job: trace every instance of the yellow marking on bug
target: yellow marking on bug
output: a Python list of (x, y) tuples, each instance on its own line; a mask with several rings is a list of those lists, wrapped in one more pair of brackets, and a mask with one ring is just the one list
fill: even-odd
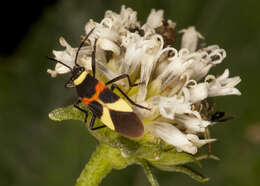
[(133, 112), (133, 109), (129, 106), (127, 102), (126, 102), (122, 99), (120, 97), (120, 99), (112, 103), (105, 103), (105, 106), (112, 110), (123, 112)]
[(79, 77), (77, 77), (74, 81), (74, 85), (78, 85), (82, 83), (86, 77), (88, 73), (86, 72), (88, 71), (85, 71), (81, 73)]
[(100, 118), (103, 123), (108, 127), (113, 130), (115, 129), (114, 126), (114, 125), (109, 112), (109, 109), (105, 107), (103, 107), (103, 112), (101, 118)]

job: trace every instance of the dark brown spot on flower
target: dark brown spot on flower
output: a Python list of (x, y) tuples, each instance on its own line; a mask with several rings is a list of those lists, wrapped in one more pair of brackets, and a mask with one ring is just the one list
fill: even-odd
[(214, 55), (210, 57), (212, 61), (216, 61), (220, 59), (220, 56), (218, 55)]
[(144, 34), (144, 30), (138, 27), (133, 27), (135, 28), (129, 28), (129, 31), (133, 33), (137, 32), (139, 35), (143, 37), (145, 33)]
[(165, 47), (169, 45), (173, 45), (176, 41), (177, 38), (175, 29), (172, 24), (171, 26), (168, 22), (169, 21), (163, 20), (162, 24), (163, 25), (155, 29), (156, 33), (160, 34), (160, 36), (161, 34), (164, 40), (164, 47)]
[(113, 56), (113, 52), (111, 51), (105, 51), (106, 62), (107, 61), (108, 63)]

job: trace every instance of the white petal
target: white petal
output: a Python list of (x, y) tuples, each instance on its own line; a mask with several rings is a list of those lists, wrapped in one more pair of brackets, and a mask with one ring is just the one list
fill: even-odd
[(211, 124), (211, 122), (203, 120), (199, 117), (190, 116), (186, 115), (177, 115), (175, 119), (177, 122), (182, 124), (186, 128), (186, 132), (192, 133), (205, 132), (205, 128)]
[(105, 38), (112, 41), (116, 41), (119, 40), (119, 36), (118, 33), (111, 28), (107, 25), (106, 24), (108, 23), (107, 18), (104, 22), (100, 22), (103, 24), (100, 24), (96, 22), (91, 19), (86, 23), (85, 28), (85, 33), (87, 34), (94, 28), (93, 32), (90, 34), (88, 40), (90, 40), (92, 45), (94, 44), (95, 39), (98, 39)]
[(200, 138), (196, 135), (192, 134), (187, 134), (186, 136), (188, 140), (192, 142), (192, 143), (198, 147), (200, 147), (206, 144), (216, 141), (216, 139), (201, 139), (203, 140), (199, 139)]
[(66, 38), (60, 37), (59, 40), (60, 44), (64, 47), (66, 48), (66, 52), (69, 53), (67, 54), (71, 56), (74, 55), (75, 51), (75, 49), (74, 49), (69, 45), (65, 39)]
[(241, 95), (241, 92), (236, 88), (235, 87), (241, 80), (241, 78), (237, 76), (238, 77), (229, 78), (229, 71), (227, 68), (222, 75), (217, 78), (215, 78), (215, 76), (210, 75), (206, 77), (205, 81), (211, 80), (211, 82), (207, 82), (209, 97), (219, 96), (232, 95)]
[(98, 39), (98, 43), (97, 44), (100, 48), (104, 50), (111, 51), (116, 55), (118, 55), (116, 56), (120, 55), (120, 47), (115, 44), (115, 43), (110, 40), (105, 38), (100, 38), (102, 39)]
[(55, 71), (59, 74), (64, 74), (70, 72), (70, 69), (63, 65), (59, 63), (57, 63), (55, 67)]
[[(66, 48), (64, 51), (57, 51), (53, 50), (53, 53), (55, 57), (55, 59), (64, 63), (72, 68), (75, 64), (74, 59), (75, 61), (75, 55), (76, 49), (73, 49), (66, 41), (63, 37), (59, 37), (61, 38), (59, 40), (61, 45)], [(55, 67), (55, 71), (59, 74), (62, 74), (70, 72), (70, 70), (65, 66), (59, 63), (57, 63)]]
[(54, 79), (57, 75), (57, 72), (55, 70), (47, 69), (47, 73), (49, 73)]
[(184, 33), (182, 38), (181, 47), (181, 48), (185, 48), (192, 52), (194, 52), (196, 50), (198, 42), (198, 39), (203, 39), (203, 36), (198, 32), (196, 30), (194, 26), (192, 26), (182, 30), (181, 29), (180, 33)]
[(222, 62), (226, 56), (226, 53), (224, 49), (220, 49), (219, 46), (215, 45), (214, 45), (201, 49), (196, 52), (191, 53), (187, 53), (184, 57), (186, 61), (191, 61), (191, 64), (187, 70), (187, 73), (189, 73), (189, 77), (194, 80), (199, 81), (204, 77), (205, 77), (211, 68), (212, 67)]
[(165, 142), (174, 146), (180, 151), (184, 151), (189, 153), (194, 154), (197, 152), (197, 147), (190, 142), (187, 138), (185, 134), (184, 134), (178, 129), (174, 126), (170, 124), (161, 122), (148, 123), (148, 130), (165, 141)]
[(127, 36), (123, 37), (122, 38), (122, 47), (123, 45), (126, 49), (123, 62), (120, 67), (121, 74), (122, 73), (130, 74), (133, 72), (140, 66), (140, 62), (145, 51), (145, 49), (143, 45), (144, 43), (142, 39), (138, 34), (134, 33), (128, 33)]
[(158, 27), (162, 24), (163, 18), (163, 14), (164, 14), (163, 10), (159, 10), (157, 11), (154, 9), (152, 9), (147, 19), (146, 24), (153, 28), (157, 28)]
[(122, 26), (126, 27), (135, 26), (139, 26), (139, 22), (137, 20), (137, 12), (132, 10), (131, 8), (126, 8), (125, 5), (122, 5), (120, 13), (120, 17), (119, 18)]
[(162, 87), (163, 87), (162, 89), (166, 88), (167, 86), (171, 84), (174, 80), (179, 79), (183, 72), (191, 65), (192, 61), (188, 61), (184, 58), (183, 57), (187, 51), (185, 50), (187, 49), (183, 49), (179, 51), (178, 55), (176, 55), (172, 58), (169, 60), (171, 60), (169, 64), (165, 67), (164, 71), (156, 78), (158, 78), (163, 82)]
[(190, 100), (192, 103), (196, 103), (201, 101), (208, 97), (208, 91), (207, 84), (205, 83), (201, 83), (197, 84), (189, 89), (190, 93)]
[(176, 114), (191, 113), (191, 107), (189, 102), (185, 102), (184, 97), (180, 97), (179, 99), (176, 95), (172, 97), (156, 96), (149, 99), (148, 102), (158, 107), (160, 112), (163, 117), (170, 119), (174, 119), (175, 115)]

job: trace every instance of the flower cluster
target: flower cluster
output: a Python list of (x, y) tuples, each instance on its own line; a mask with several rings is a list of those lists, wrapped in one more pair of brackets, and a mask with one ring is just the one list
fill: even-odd
[[(106, 11), (104, 18), (100, 23), (90, 20), (85, 24), (85, 32), (88, 33), (94, 28), (93, 32), (90, 36), (87, 44), (83, 46), (79, 53), (78, 63), (87, 70), (91, 71), (91, 60), (94, 42), (97, 38), (96, 62), (97, 66), (97, 80), (106, 81), (122, 74), (128, 74), (133, 82), (143, 82), (140, 86), (132, 88), (128, 85), (127, 81), (120, 81), (118, 84), (136, 103), (153, 109), (150, 112), (136, 107), (134, 110), (143, 122), (147, 134), (160, 138), (168, 144), (173, 146), (179, 151), (183, 151), (192, 154), (197, 153), (198, 147), (214, 141), (216, 139), (203, 139), (201, 134), (205, 133), (207, 127), (215, 123), (211, 121), (209, 117), (204, 117), (204, 115), (198, 107), (201, 106), (203, 101), (210, 97), (232, 95), (241, 95), (240, 91), (234, 87), (241, 81), (240, 77), (229, 77), (229, 71), (227, 68), (221, 76), (208, 75), (210, 69), (223, 61), (226, 56), (226, 51), (217, 45), (213, 45), (201, 47), (198, 42), (205, 38), (192, 27), (176, 32), (176, 24), (170, 20), (164, 19), (162, 10), (152, 10), (145, 24), (141, 25), (137, 18), (137, 13), (130, 8), (122, 7), (119, 14), (111, 11)], [(77, 48), (73, 48), (66, 42), (64, 38), (60, 38), (60, 44), (66, 48), (64, 51), (53, 51), (56, 59), (72, 67), (75, 65), (75, 57)], [(58, 63), (57, 62), (55, 70), (48, 70), (52, 77), (62, 74), (70, 72), (68, 68)], [(176, 46), (176, 35), (182, 34), (180, 47)]]

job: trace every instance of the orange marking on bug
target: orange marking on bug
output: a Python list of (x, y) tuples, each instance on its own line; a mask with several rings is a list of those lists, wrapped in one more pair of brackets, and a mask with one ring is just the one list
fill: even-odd
[(102, 82), (98, 82), (95, 88), (96, 91), (94, 95), (91, 96), (93, 97), (87, 98), (85, 97), (80, 100), (87, 106), (88, 105), (93, 101), (98, 100), (99, 95), (106, 87)]

